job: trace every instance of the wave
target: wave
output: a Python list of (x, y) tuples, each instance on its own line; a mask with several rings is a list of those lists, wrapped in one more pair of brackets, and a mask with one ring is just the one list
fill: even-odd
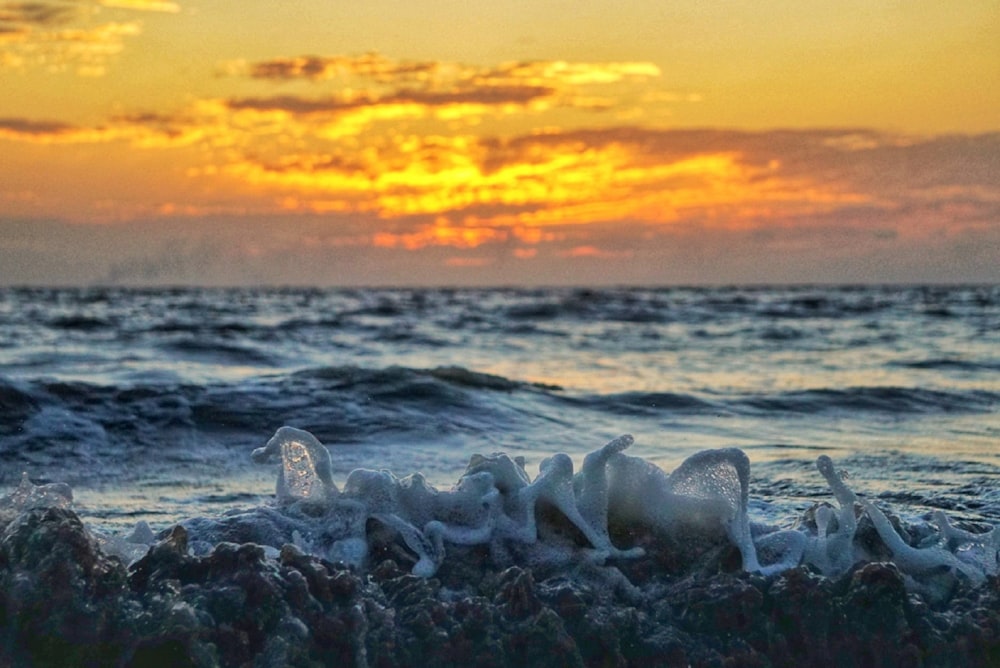
[(760, 339), (767, 341), (792, 341), (802, 339), (808, 336), (803, 330), (786, 326), (784, 327), (769, 327), (760, 332)]
[(435, 348), (441, 348), (449, 346), (449, 342), (443, 338), (430, 336), (420, 333), (408, 327), (387, 327), (376, 329), (371, 339), (380, 343), (397, 344), (407, 344)]
[(382, 368), (368, 368), (349, 365), (311, 368), (299, 371), (290, 376), (294, 378), (327, 381), (336, 381), (344, 385), (394, 386), (400, 383), (418, 382), (422, 379), (432, 379), (444, 384), (483, 390), (498, 390), (506, 392), (522, 389), (558, 390), (560, 386), (511, 379), (498, 375), (474, 371), (461, 366), (443, 366), (425, 369), (400, 366), (393, 366)]
[(745, 316), (773, 321), (826, 319), (837, 320), (877, 317), (899, 308), (910, 309), (932, 318), (957, 316), (955, 309), (982, 309), (994, 306), (997, 298), (987, 289), (953, 289), (940, 294), (919, 289), (906, 289), (859, 287), (827, 288), (818, 290), (802, 287), (782, 288), (736, 288), (592, 289), (533, 291), (509, 291), (504, 294), (510, 303), (502, 312), (505, 317), (515, 321), (590, 320), (643, 323), (696, 322), (712, 322), (718, 319)]
[(892, 307), (896, 301), (885, 295), (857, 294), (850, 291), (827, 294), (795, 294), (785, 295), (773, 300), (761, 300), (753, 302), (755, 315), (778, 319), (798, 319), (817, 318), (838, 319), (878, 313)]
[(0, 376), (0, 414), (4, 415), (0, 423), (0, 437), (16, 435), (20, 430), (20, 425), (33, 413), (38, 410), (38, 402), (28, 391), (11, 382), (6, 381)]
[(630, 391), (604, 394), (575, 392), (557, 386), (475, 371), (462, 366), (365, 368), (348, 365), (310, 368), (287, 374), (259, 376), (239, 381), (199, 384), (171, 382), (165, 379), (119, 385), (43, 380), (13, 382), (0, 377), (0, 451), (10, 454), (30, 442), (36, 447), (58, 447), (73, 427), (85, 435), (102, 434), (100, 445), (138, 453), (149, 448), (177, 447), (177, 434), (188, 434), (186, 445), (210, 440), (223, 443), (268, 431), (287, 423), (304, 424), (334, 442), (362, 442), (390, 433), (430, 439), (451, 434), (516, 433), (532, 418), (598, 425), (609, 418), (654, 419), (666, 414), (699, 415), (748, 415), (759, 418), (787, 415), (923, 415), (990, 412), (1000, 407), (1000, 394), (984, 390), (948, 390), (902, 387), (821, 388), (768, 394), (702, 396), (689, 393), (662, 391)]
[(226, 342), (205, 340), (193, 337), (185, 337), (160, 344), (163, 349), (175, 355), (231, 365), (264, 366), (276, 366), (281, 362), (278, 358), (255, 347)]
[[(48, 370), (61, 368), (58, 359), (40, 369), (21, 366), (15, 371), (30, 377), (0, 377), (0, 479), (28, 468), (51, 467), (76, 477), (141, 476), (154, 466), (205, 468), (196, 463), (207, 460), (224, 467), (242, 466), (247, 445), (285, 424), (302, 425), (325, 442), (353, 446), (402, 449), (427, 445), (430, 462), (449, 444), (484, 449), (554, 441), (570, 443), (576, 434), (625, 430), (654, 434), (666, 422), (708, 441), (724, 438), (753, 440), (756, 429), (768, 441), (786, 429), (800, 429), (801, 417), (818, 416), (816, 429), (795, 432), (798, 442), (822, 441), (828, 423), (846, 415), (877, 422), (885, 417), (979, 414), (1000, 409), (1000, 394), (985, 383), (975, 390), (921, 388), (918, 383), (927, 373), (914, 371), (900, 387), (824, 387), (821, 379), (813, 389), (743, 394), (682, 386), (617, 385), (627, 391), (603, 392), (565, 387), (480, 371), (460, 363), (485, 353), (480, 349), (450, 357), (459, 363), (433, 367), (399, 366), (315, 365), (293, 371), (281, 365), (296, 362), (297, 346), (258, 342), (236, 327), (225, 337), (198, 338), (187, 332), (156, 340), (165, 371), (158, 373), (142, 355), (134, 373), (99, 374), (89, 359), (77, 360), (64, 377)], [(355, 337), (322, 337), (323, 355), (310, 355), (307, 360), (369, 361)], [(992, 359), (970, 365), (954, 358), (901, 362), (936, 370), (989, 368)], [(241, 373), (210, 381), (184, 370), (204, 363), (239, 366)], [(675, 343), (665, 337), (648, 344), (658, 352)], [(131, 348), (101, 351), (125, 359)], [(716, 416), (736, 417), (720, 431)], [(512, 324), (535, 327), (529, 318)], [(500, 349), (498, 360), (513, 367)], [(218, 325), (225, 328), (236, 321), (226, 318)], [(273, 331), (276, 325), (260, 325), (263, 331)], [(263, 322), (280, 323), (288, 319), (274, 318)], [(787, 323), (773, 325), (784, 333)]]
[(295, 317), (282, 321), (276, 328), (288, 330), (308, 328), (325, 329), (337, 329), (343, 327), (345, 323), (345, 318), (338, 316), (311, 316), (307, 317)]
[(889, 387), (855, 387), (843, 389), (812, 389), (786, 392), (777, 394), (748, 396), (729, 403), (737, 409), (751, 409), (755, 411), (813, 414), (852, 412), (899, 414), (972, 413), (995, 411), (1000, 403), (1000, 394), (983, 390), (961, 391), (949, 391), (887, 386)]
[(965, 391), (951, 391), (898, 387), (852, 387), (843, 389), (821, 388), (766, 394), (702, 397), (684, 393), (658, 392), (627, 392), (608, 394), (567, 395), (557, 397), (560, 402), (579, 408), (621, 416), (652, 417), (666, 413), (719, 415), (724, 414), (752, 414), (759, 417), (793, 414), (810, 415), (829, 415), (845, 413), (898, 415), (919, 415), (990, 412), (1000, 407), (1000, 393), (981, 390)]
[(589, 395), (561, 398), (563, 402), (579, 407), (625, 416), (652, 416), (667, 412), (696, 412), (717, 410), (719, 405), (687, 394), (664, 392), (623, 392), (603, 395)]
[(313, 367), (293, 373), (257, 376), (237, 381), (200, 384), (172, 382), (168, 378), (118, 384), (42, 379), (15, 381), (0, 377), (0, 460), (10, 464), (0, 478), (28, 468), (68, 472), (72, 479), (142, 476), (151, 467), (211, 461), (222, 470), (246, 465), (242, 456), (233, 459), (228, 450), (242, 447), (284, 424), (304, 424), (331, 443), (406, 445), (410, 443), (437, 443), (452, 436), (471, 442), (519, 432), (527, 421), (553, 409), (537, 399), (559, 391), (555, 386), (526, 382), (455, 366), (420, 369), (397, 366), (371, 369), (354, 366)]
[(46, 324), (50, 327), (61, 330), (74, 330), (87, 332), (117, 327), (118, 323), (110, 319), (94, 317), (84, 315), (74, 314), (72, 315), (63, 315), (51, 318)]
[(663, 323), (676, 318), (675, 305), (671, 303), (669, 292), (632, 289), (611, 290), (578, 289), (569, 291), (556, 291), (556, 297), (551, 296), (553, 291), (547, 291), (536, 297), (533, 293), (513, 292), (509, 296), (515, 303), (505, 309), (504, 314), (507, 318), (517, 321), (541, 321), (561, 319), (637, 323)]
[(957, 371), (1000, 371), (1000, 360), (972, 361), (956, 358), (944, 357), (918, 360), (891, 361), (889, 366), (911, 369)]
[(150, 442), (163, 441), (157, 429), (193, 430), (222, 439), (266, 432), (287, 423), (307, 424), (333, 442), (356, 442), (389, 432), (433, 436), (470, 430), (472, 422), (485, 430), (515, 419), (510, 408), (490, 396), (525, 391), (546, 393), (555, 387), (515, 380), (458, 367), (419, 369), (398, 366), (371, 369), (354, 366), (333, 366), (304, 369), (290, 374), (261, 377), (234, 383), (167, 385), (146, 384), (121, 388), (81, 384), (53, 384), (41, 388), (42, 393), (74, 410), (88, 413), (122, 438), (140, 438)]

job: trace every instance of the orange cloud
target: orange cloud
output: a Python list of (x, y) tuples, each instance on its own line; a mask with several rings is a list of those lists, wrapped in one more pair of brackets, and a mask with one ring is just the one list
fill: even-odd
[[(683, 130), (617, 124), (611, 113), (596, 117), (590, 106), (616, 111), (642, 99), (659, 70), (648, 63), (577, 63), (542, 61), (479, 67), (432, 61), (399, 61), (369, 53), (363, 56), (303, 56), (232, 67), (257, 80), (258, 94), (200, 99), (172, 111), (120, 114), (92, 127), (18, 117), (0, 119), (0, 139), (69, 150), (63, 145), (119, 142), (122, 149), (175, 150), (176, 174), (186, 175), (185, 188), (206, 200), (161, 209), (157, 215), (195, 215), (223, 202), (245, 202), (254, 210), (298, 215), (353, 216), (368, 222), (367, 242), (374, 247), (413, 250), (435, 247), (470, 249), (490, 244), (509, 244), (513, 257), (554, 256), (543, 245), (557, 246), (566, 258), (612, 257), (619, 245), (585, 237), (580, 229), (606, 225), (654, 230), (694, 223), (729, 230), (800, 225), (832, 215), (867, 222), (887, 212), (912, 213), (911, 220), (994, 220), (1000, 196), (995, 177), (1000, 136), (954, 137), (905, 137), (858, 128), (748, 132), (708, 129)], [(323, 95), (273, 94), (272, 80), (337, 81)], [(62, 32), (64, 17), (39, 11), (31, 17), (51, 33)], [(676, 99), (661, 91), (647, 96), (650, 105), (672, 103)], [(136, 214), (135, 203), (120, 210), (121, 219)], [(107, 197), (108, 218), (115, 203), (127, 199)], [(183, 198), (165, 194), (161, 201), (178, 202)]]
[(93, 18), (104, 8), (116, 11), (151, 11), (165, 13), (178, 13), (181, 6), (169, 0), (96, 0), (91, 2), (75, 1), (35, 0), (31, 2), (0, 2), (0, 44), (6, 48), (0, 55), (0, 70), (21, 70), (35, 68), (50, 72), (72, 71), (81, 76), (99, 77), (104, 75), (111, 60), (124, 50), (126, 39), (141, 35), (142, 23), (135, 20), (116, 20), (93, 26)]
[(487, 266), (493, 263), (493, 260), (489, 258), (475, 257), (450, 257), (445, 260), (446, 266), (455, 267), (463, 267), (474, 268)]
[(21, 142), (48, 145), (83, 144), (94, 144), (124, 141), (137, 148), (164, 148), (190, 145), (205, 139), (208, 133), (205, 128), (168, 123), (161, 125), (152, 122), (152, 117), (119, 118), (108, 124), (94, 127), (82, 126), (56, 121), (48, 121), (14, 117), (10, 118), (0, 118), (0, 139)]
[[(996, 205), (999, 190), (989, 178), (993, 137), (975, 140), (902, 138), (859, 130), (774, 131), (758, 133), (709, 130), (657, 130), (637, 126), (538, 131), (506, 137), (455, 132), (433, 116), (434, 106), (416, 102), (424, 97), (447, 106), (457, 98), (413, 95), (410, 112), (381, 100), (304, 100), (297, 98), (257, 98), (201, 100), (173, 114), (135, 114), (117, 117), (104, 126), (90, 127), (20, 118), (0, 119), (0, 139), (54, 145), (120, 141), (147, 150), (186, 147), (198, 148), (206, 163), (186, 168), (190, 178), (249, 188), (276, 210), (321, 214), (361, 213), (401, 222), (394, 230), (375, 233), (372, 242), (381, 247), (416, 249), (432, 246), (473, 247), (516, 239), (527, 246), (554, 241), (545, 228), (626, 220), (652, 226), (696, 220), (719, 226), (767, 225), (861, 207), (877, 212), (949, 201), (950, 210), (965, 217)], [(920, 158), (906, 163), (928, 165), (925, 182), (910, 173), (902, 180), (893, 166), (913, 152)], [(418, 118), (421, 124), (401, 133), (404, 117)], [(373, 126), (367, 133), (346, 133), (349, 124)]]
[(627, 79), (641, 81), (661, 76), (661, 71), (657, 65), (647, 62), (598, 62), (594, 63), (555, 61), (528, 61), (506, 64), (491, 70), (485, 70), (477, 74), (476, 78), (503, 80), (509, 79), (534, 82), (556, 81), (569, 85), (586, 85), (614, 83)]
[(323, 123), (322, 136), (334, 138), (359, 134), (373, 123), (411, 118), (433, 118), (444, 120), (483, 116), (491, 112), (515, 113), (520, 109), (545, 106), (545, 99), (553, 96), (554, 90), (541, 86), (492, 86), (474, 90), (444, 91), (399, 91), (383, 96), (365, 92), (320, 98), (289, 96), (235, 99), (225, 102), (233, 112), (265, 114), (278, 114), (289, 120), (305, 120), (314, 124)]
[[(48, 22), (39, 23), (35, 26), (24, 24), (0, 25), (0, 43), (7, 42), (7, 50), (0, 60), (0, 67), (7, 69), (23, 69), (27, 67), (40, 67), (51, 72), (60, 72), (72, 68), (81, 76), (103, 76), (110, 60), (124, 49), (125, 38), (141, 34), (141, 24), (136, 21), (106, 23), (95, 27), (78, 28), (72, 27), (39, 30), (38, 26), (50, 26)], [(60, 24), (65, 19), (59, 18), (50, 20)]]
[(364, 78), (378, 83), (447, 89), (481, 88), (485, 86), (528, 85), (548, 86), (553, 85), (579, 86), (614, 83), (625, 80), (643, 81), (661, 76), (661, 71), (655, 64), (647, 62), (599, 62), (529, 61), (505, 63), (495, 67), (478, 67), (451, 62), (395, 60), (375, 52), (354, 56), (321, 56), (311, 55), (267, 60), (255, 63), (223, 66), (223, 71), (246, 74), (252, 78), (268, 80), (282, 80), (303, 79), (317, 81), (335, 79)]
[(561, 61), (535, 61), (508, 63), (493, 67), (476, 67), (453, 62), (393, 60), (375, 52), (358, 56), (304, 56), (276, 59), (249, 64), (242, 60), (219, 64), (218, 71), (226, 75), (246, 75), (257, 80), (276, 81), (298, 80), (317, 81), (338, 80), (345, 92), (325, 98), (283, 96), (232, 100), (234, 108), (283, 111), (292, 114), (338, 114), (342, 119), (336, 136), (359, 133), (372, 120), (408, 118), (433, 118), (445, 121), (481, 117), (491, 113), (511, 114), (525, 111), (542, 112), (554, 108), (574, 108), (595, 111), (612, 109), (616, 102), (614, 98), (580, 93), (585, 88), (627, 81), (638, 83), (661, 76), (655, 64), (642, 62), (572, 63)]
[[(472, 137), (414, 137), (355, 153), (352, 161), (333, 155), (299, 156), (267, 165), (249, 160), (231, 167), (232, 173), (257, 183), (282, 188), (339, 195), (360, 210), (372, 210), (387, 218), (438, 215), (460, 212), (474, 215), (494, 227), (569, 224), (626, 218), (661, 224), (694, 215), (716, 218), (740, 219), (763, 215), (798, 214), (867, 201), (870, 197), (836, 184), (820, 184), (801, 175), (784, 175), (779, 162), (757, 163), (739, 151), (699, 152), (689, 155), (662, 156), (640, 142), (590, 135), (550, 134), (499, 144)], [(642, 140), (658, 139), (653, 132)]]
[(475, 248), (487, 243), (505, 241), (508, 237), (507, 231), (488, 227), (453, 226), (447, 219), (440, 219), (432, 225), (424, 226), (415, 232), (407, 233), (379, 232), (373, 236), (373, 245), (385, 248), (403, 248), (409, 250), (416, 250), (431, 246), (448, 246), (458, 248)]
[(136, 113), (117, 116), (104, 125), (89, 127), (22, 119), (0, 120), (0, 138), (42, 144), (96, 143), (122, 141), (141, 149), (200, 147), (206, 162), (183, 170), (192, 178), (225, 178), (253, 186), (284, 210), (374, 212), (384, 218), (427, 217), (454, 212), (483, 217), (489, 227), (510, 227), (509, 215), (537, 225), (553, 219), (541, 210), (576, 206), (601, 197), (616, 201), (636, 178), (625, 149), (615, 142), (590, 147), (576, 137), (551, 147), (517, 139), (511, 142), (490, 135), (489, 125), (528, 118), (556, 108), (613, 107), (613, 97), (598, 103), (574, 92), (579, 87), (659, 76), (658, 68), (646, 63), (600, 63), (528, 62), (476, 68), (450, 63), (394, 61), (374, 53), (358, 57), (307, 57), (273, 60), (251, 66), (251, 76), (262, 79), (360, 77), (372, 84), (322, 97), (287, 95), (198, 100), (172, 113)]
[(101, 143), (119, 139), (131, 133), (131, 130), (109, 127), (83, 127), (55, 121), (42, 121), (23, 118), (0, 118), (0, 139), (41, 144), (58, 144)]
[(236, 68), (236, 72), (246, 72), (251, 78), (270, 80), (288, 80), (293, 79), (326, 80), (335, 78), (357, 76), (370, 78), (377, 81), (426, 80), (436, 75), (446, 73), (450, 66), (432, 61), (419, 62), (413, 61), (397, 61), (373, 52), (356, 56), (317, 56), (313, 55), (274, 59)]
[(585, 245), (581, 246), (576, 246), (559, 254), (563, 257), (580, 258), (613, 259), (625, 259), (630, 258), (635, 254), (631, 251), (611, 251), (602, 249), (592, 245)]
[(3, 2), (0, 6), (0, 33), (9, 32), (19, 32), (33, 25), (45, 26), (65, 23), (79, 16), (82, 8), (71, 4), (51, 2)]

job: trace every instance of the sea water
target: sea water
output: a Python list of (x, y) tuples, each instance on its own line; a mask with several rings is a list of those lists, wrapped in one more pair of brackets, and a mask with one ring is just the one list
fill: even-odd
[(584, 455), (624, 432), (636, 437), (630, 452), (671, 471), (693, 453), (709, 448), (740, 447), (751, 459), (750, 515), (756, 521), (785, 526), (830, 491), (814, 465), (819, 455), (830, 456), (858, 493), (916, 518), (940, 509), (959, 520), (1000, 522), (1000, 287), (847, 287), (718, 288), (321, 290), (317, 289), (7, 289), (0, 291), (0, 494), (11, 491), (26, 471), (34, 482), (68, 482), (85, 522), (119, 531), (143, 519), (158, 531), (182, 519), (267, 503), (274, 495), (275, 468), (253, 464), (249, 455), (284, 424), (310, 431), (330, 449), (336, 483), (357, 467), (423, 474), (429, 482), (445, 490), (461, 476), (471, 455), (503, 452), (522, 457), (533, 476), (544, 457), (564, 451), (579, 465)]

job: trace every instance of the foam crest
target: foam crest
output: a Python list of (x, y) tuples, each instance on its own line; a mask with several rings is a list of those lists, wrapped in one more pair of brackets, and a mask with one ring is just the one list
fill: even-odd
[(702, 516), (709, 521), (716, 520), (722, 523), (729, 537), (741, 553), (744, 570), (755, 571), (760, 569), (750, 531), (747, 509), (749, 490), (750, 465), (747, 456), (740, 450), (733, 448), (697, 452), (683, 462), (668, 478), (669, 491), (677, 504), (687, 507), (689, 513)]
[[(932, 546), (912, 545), (899, 535), (881, 509), (859, 498), (828, 456), (820, 456), (815, 464), (839, 507), (819, 503), (796, 529), (766, 528), (754, 536), (748, 514), (750, 463), (743, 451), (732, 448), (696, 452), (670, 474), (644, 459), (625, 454), (634, 439), (625, 434), (586, 456), (578, 473), (568, 455), (557, 453), (542, 462), (534, 479), (526, 472), (524, 460), (501, 453), (473, 456), (460, 480), (450, 490), (438, 491), (416, 473), (401, 479), (388, 471), (357, 469), (348, 474), (342, 493), (332, 481), (332, 462), (322, 445), (310, 434), (284, 426), (253, 459), (266, 462), (264, 453), (280, 455), (278, 505), (292, 503), (286, 513), (294, 516), (293, 504), (316, 499), (317, 488), (325, 494), (328, 538), (332, 527), (342, 527), (323, 556), (350, 556), (350, 563), (363, 568), (372, 543), (390, 533), (414, 557), (413, 573), (426, 578), (435, 574), (451, 549), (487, 544), (494, 559), (520, 561), (530, 565), (599, 564), (620, 575), (613, 563), (643, 557), (647, 550), (642, 545), (615, 545), (609, 526), (633, 526), (635, 535), (674, 536), (693, 531), (720, 537), (738, 549), (744, 570), (770, 575), (805, 564), (827, 576), (840, 576), (872, 555), (858, 543), (859, 516), (866, 515), (884, 550), (918, 588), (939, 586), (942, 573), (977, 586), (996, 571), (1000, 532), (977, 534), (954, 527), (942, 513), (935, 516), (938, 539)], [(346, 512), (355, 516), (353, 521), (335, 520)], [(374, 535), (366, 528), (372, 520), (380, 529)], [(317, 549), (318, 543), (302, 541), (298, 544)]]
[(879, 508), (869, 501), (862, 501), (862, 505), (873, 523), (878, 534), (892, 554), (894, 563), (904, 572), (915, 577), (938, 573), (943, 569), (948, 572), (960, 573), (975, 585), (983, 584), (987, 575), (973, 564), (962, 561), (952, 552), (941, 546), (933, 546), (922, 548), (915, 548), (906, 543), (893, 527), (889, 520)]
[(276, 484), (276, 495), (279, 503), (283, 504), (305, 499), (319, 499), (337, 495), (337, 489), (332, 477), (332, 464), (329, 452), (311, 433), (290, 427), (284, 426), (278, 430), (265, 446), (254, 450), (251, 455), (254, 462), (265, 463), (275, 456), (280, 457), (282, 465)]
[[(388, 470), (355, 469), (347, 475), (342, 491), (334, 482), (333, 460), (327, 448), (308, 432), (284, 426), (263, 446), (251, 452), (255, 463), (279, 460), (275, 504), (184, 521), (194, 553), (207, 553), (219, 542), (258, 543), (273, 555), (285, 545), (362, 570), (375, 566), (375, 554), (409, 555), (413, 575), (433, 577), (452, 553), (458, 558), (476, 546), (486, 546), (488, 557), (498, 566), (517, 565), (600, 569), (608, 585), (627, 589), (627, 580), (618, 568), (659, 550), (685, 548), (693, 538), (728, 543), (740, 553), (742, 570), (770, 575), (803, 565), (829, 577), (841, 577), (860, 562), (889, 559), (903, 572), (914, 589), (941, 598), (961, 582), (976, 587), (999, 572), (1000, 531), (996, 528), (978, 534), (956, 526), (940, 511), (911, 538), (903, 524), (855, 493), (827, 455), (815, 462), (838, 507), (823, 502), (811, 508), (793, 529), (751, 526), (748, 511), (750, 464), (745, 452), (732, 448), (702, 451), (691, 456), (669, 474), (647, 460), (626, 454), (634, 439), (624, 434), (586, 456), (578, 472), (569, 456), (560, 452), (542, 461), (534, 478), (526, 471), (524, 459), (501, 453), (472, 456), (465, 472), (449, 490), (437, 490), (419, 472), (400, 478)], [(38, 508), (72, 506), (72, 491), (64, 484), (33, 485), (26, 474), (12, 493), (0, 499), (0, 511), (22, 513)], [(126, 538), (94, 533), (105, 550), (133, 562), (155, 541), (149, 527), (140, 523)]]
[(816, 508), (814, 514), (816, 526), (816, 533), (806, 544), (804, 554), (805, 561), (813, 565), (825, 574), (833, 576), (845, 573), (859, 558), (854, 542), (858, 524), (856, 511), (857, 495), (845, 484), (843, 474), (836, 470), (831, 458), (822, 454), (816, 461), (817, 469), (827, 482), (840, 508), (839, 514), (835, 512), (829, 505), (822, 505)]

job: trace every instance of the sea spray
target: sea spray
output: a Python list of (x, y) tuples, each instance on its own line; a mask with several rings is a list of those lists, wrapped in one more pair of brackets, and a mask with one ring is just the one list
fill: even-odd
[(519, 457), (477, 455), (452, 489), (440, 492), (415, 473), (400, 479), (390, 472), (355, 468), (337, 488), (335, 459), (309, 432), (283, 427), (254, 458), (278, 457), (281, 473), (272, 504), (183, 522), (155, 536), (144, 523), (114, 541), (80, 522), (65, 484), (33, 485), (27, 477), (0, 503), (0, 661), (14, 665), (226, 665), (463, 666), (489, 659), (493, 666), (601, 665), (611, 658), (619, 665), (716, 665), (722, 662), (777, 665), (868, 665), (874, 651), (889, 665), (918, 661), (930, 665), (988, 666), (1000, 653), (1000, 589), (996, 585), (996, 529), (980, 534), (954, 525), (945, 515), (935, 515), (936, 534), (912, 529), (854, 494), (826, 456), (816, 462), (840, 508), (818, 503), (791, 529), (755, 526), (747, 520), (749, 461), (739, 449), (699, 452), (669, 474), (649, 462), (625, 454), (633, 439), (622, 435), (586, 457), (579, 472), (559, 453), (546, 460), (532, 479)]
[[(355, 469), (348, 474), (342, 492), (333, 481), (334, 458), (311, 433), (284, 426), (252, 457), (263, 464), (271, 454), (280, 460), (275, 505), (185, 521), (193, 545), (205, 553), (220, 541), (260, 543), (275, 550), (290, 542), (312, 554), (364, 570), (373, 567), (368, 555), (382, 552), (387, 539), (411, 555), (413, 574), (432, 578), (456, 547), (485, 546), (496, 567), (574, 568), (584, 563), (606, 568), (609, 582), (617, 580), (622, 563), (644, 557), (650, 546), (675, 543), (678, 536), (696, 534), (731, 544), (739, 552), (743, 571), (772, 575), (803, 565), (829, 577), (840, 576), (861, 562), (879, 561), (885, 552), (916, 589), (928, 589), (938, 599), (960, 582), (977, 587), (997, 572), (996, 530), (981, 534), (955, 529), (943, 515), (938, 518), (939, 540), (911, 546), (872, 502), (858, 498), (825, 454), (815, 463), (839, 506), (839, 512), (822, 503), (812, 513), (812, 522), (803, 521), (793, 528), (751, 526), (748, 511), (750, 463), (743, 451), (733, 448), (697, 452), (669, 474), (647, 460), (625, 454), (634, 438), (623, 435), (588, 455), (577, 473), (570, 458), (561, 452), (543, 460), (534, 479), (525, 469), (523, 460), (500, 453), (472, 456), (466, 472), (450, 490), (437, 490), (416, 473), (400, 479), (388, 470)], [(859, 517), (870, 530), (862, 536), (859, 532)], [(872, 529), (881, 543), (872, 548)]]

